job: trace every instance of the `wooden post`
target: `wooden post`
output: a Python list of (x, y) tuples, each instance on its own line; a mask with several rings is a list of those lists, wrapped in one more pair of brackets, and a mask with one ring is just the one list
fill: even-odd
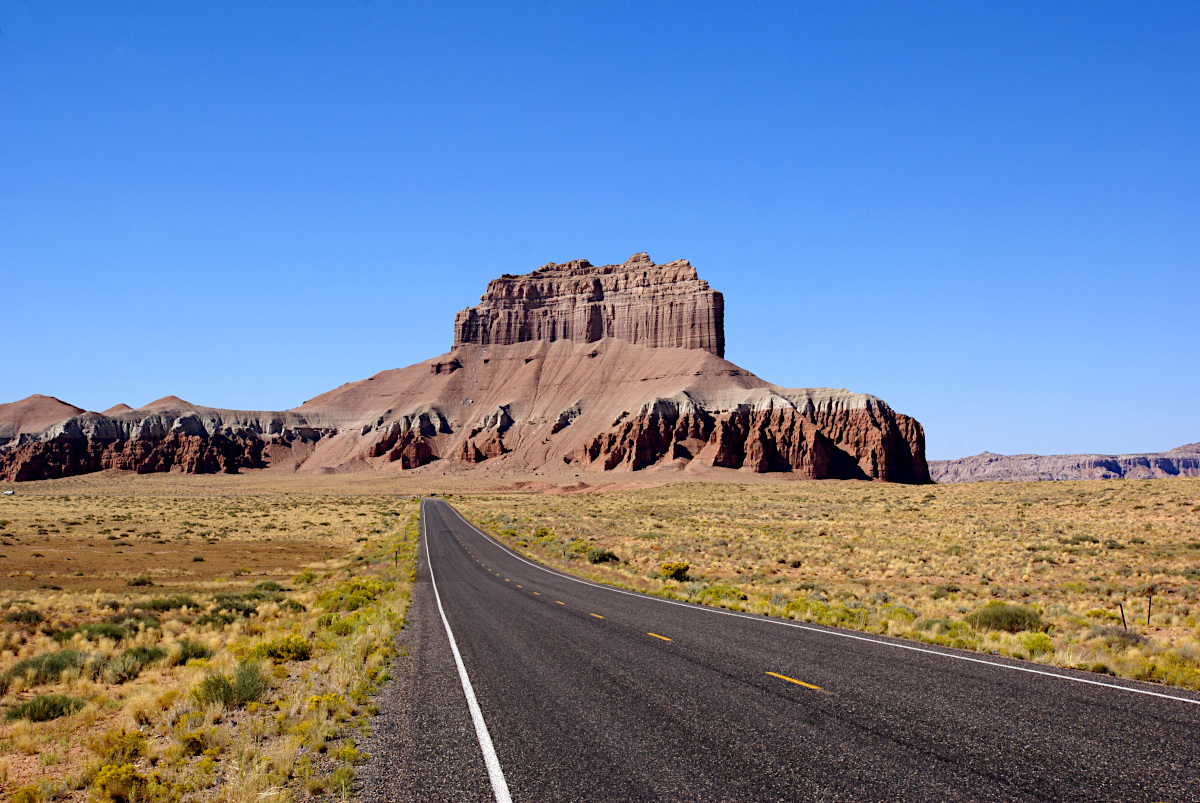
[(1151, 626), (1150, 625), (1150, 621), (1152, 606), (1152, 594), (1148, 594), (1148, 599), (1147, 622), (1147, 627)]
[(1125, 616), (1123, 609), (1123, 604), (1119, 603), (1119, 607), (1120, 609), (1123, 628), (1128, 629), (1127, 626)]

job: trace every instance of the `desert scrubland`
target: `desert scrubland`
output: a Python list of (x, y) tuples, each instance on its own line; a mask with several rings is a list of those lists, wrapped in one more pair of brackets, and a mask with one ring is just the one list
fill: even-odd
[(132, 477), (112, 474), (21, 486), (0, 504), (0, 798), (27, 803), (46, 800), (172, 801), (177, 800), (264, 801), (315, 797), (340, 798), (350, 786), (372, 712), (372, 694), (387, 678), (395, 631), (403, 625), (416, 552), (416, 502), (373, 487), (285, 483), (242, 477)]
[(444, 493), (471, 519), (524, 553), (579, 574), (654, 594), (1196, 689), (1200, 687), (1200, 479), (909, 486), (854, 481), (661, 483), (663, 475), (633, 475), (625, 485), (486, 484), (478, 479), (439, 478), (405, 481), (369, 475), (136, 476), (110, 473), (21, 485), (0, 506), (0, 796), (15, 800), (238, 800), (339, 799), (350, 787), (370, 723), (373, 694), (387, 678), (413, 579), (418, 533), (415, 494)]
[(471, 519), (523, 553), (593, 578), (680, 599), (883, 634), (1194, 689), (1200, 688), (1200, 478), (1179, 479), (909, 486), (859, 482), (800, 482), (764, 484), (677, 484), (604, 493), (478, 493), (454, 500)]

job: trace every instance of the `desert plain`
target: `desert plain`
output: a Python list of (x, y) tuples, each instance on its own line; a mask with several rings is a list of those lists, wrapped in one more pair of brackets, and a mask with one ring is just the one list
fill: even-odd
[(401, 660), (392, 638), (402, 628), (417, 555), (416, 497), (436, 492), (513, 549), (570, 572), (652, 594), (1187, 688), (1200, 690), (1200, 478), (911, 486), (859, 481), (799, 481), (755, 476), (751, 481), (689, 482), (658, 475), (625, 475), (620, 483), (590, 478), (403, 478), (362, 474), (304, 476), (252, 471), (239, 475), (135, 475), (116, 471), (21, 485), (0, 501), (0, 708), (0, 791), (12, 800), (256, 800), (337, 799), (349, 794), (370, 728), (374, 695)]

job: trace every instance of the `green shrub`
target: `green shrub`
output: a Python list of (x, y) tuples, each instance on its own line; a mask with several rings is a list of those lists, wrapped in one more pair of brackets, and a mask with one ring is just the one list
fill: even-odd
[(1041, 624), (1041, 614), (1034, 607), (995, 601), (991, 601), (966, 617), (966, 621), (978, 629), (1002, 631), (1013, 633), (1038, 629)]
[(343, 618), (333, 613), (321, 614), (317, 621), (318, 626), (327, 628), (336, 635), (341, 636), (349, 635), (354, 630), (354, 617)]
[(210, 741), (206, 733), (198, 730), (184, 732), (177, 738), (184, 756), (189, 757), (193, 757), (201, 755), (205, 750), (209, 749)]
[(326, 788), (338, 795), (345, 797), (351, 788), (356, 772), (352, 766), (344, 765), (333, 772), (326, 781)]
[(35, 610), (21, 610), (7, 613), (4, 618), (6, 622), (22, 624), (38, 624), (44, 621), (43, 615), (39, 612)]
[(1046, 633), (1040, 632), (1023, 633), (1020, 638), (1020, 642), (1024, 648), (1028, 651), (1031, 657), (1037, 657), (1044, 654), (1053, 654), (1055, 650), (1050, 638)]
[(297, 584), (304, 585), (310, 584), (316, 581), (317, 575), (307, 568), (293, 578), (293, 582)]
[(210, 674), (201, 680), (192, 691), (193, 698), (200, 706), (207, 706), (218, 702), (225, 707), (236, 707), (236, 700), (233, 683), (230, 677), (222, 674)]
[(108, 638), (118, 642), (127, 637), (127, 631), (125, 627), (119, 624), (111, 622), (100, 622), (81, 625), (58, 632), (54, 635), (54, 639), (61, 644), (71, 640), (77, 634), (83, 634), (89, 641), (96, 641), (102, 638)]
[(933, 599), (937, 600), (945, 598), (951, 594), (960, 592), (961, 588), (956, 583), (938, 584), (932, 596)]
[(210, 626), (216, 628), (220, 628), (231, 624), (239, 618), (236, 614), (225, 612), (211, 612), (205, 614), (197, 619), (195, 623), (197, 627), (201, 627)]
[(248, 592), (216, 594), (213, 598), (213, 611), (225, 611), (244, 617), (257, 613), (260, 601), (277, 599), (279, 595), (273, 595), (268, 592), (256, 591), (246, 591)]
[(668, 579), (683, 582), (689, 579), (688, 572), (690, 568), (689, 564), (682, 562), (664, 562), (660, 568), (660, 576), (664, 579)]
[(179, 609), (185, 607), (195, 609), (200, 606), (194, 599), (189, 596), (183, 595), (177, 595), (167, 598), (155, 598), (141, 603), (136, 606), (137, 609), (162, 612)]
[(143, 575), (133, 578), (127, 582), (127, 586), (134, 587), (145, 587), (154, 585), (154, 584), (151, 578)]
[(301, 603), (292, 599), (284, 599), (280, 604), (280, 609), (284, 611), (295, 613), (303, 613), (308, 609)]
[(195, 659), (207, 659), (213, 656), (213, 651), (207, 647), (200, 643), (190, 639), (184, 639), (179, 642), (179, 652), (178, 657), (174, 659), (177, 665), (185, 664), (189, 661)]
[(252, 660), (239, 664), (235, 672), (234, 683), (234, 689), (239, 705), (259, 700), (269, 690), (269, 683), (261, 671), (260, 665)]
[(209, 674), (193, 690), (192, 695), (196, 702), (203, 706), (218, 702), (228, 708), (238, 707), (259, 700), (267, 690), (268, 684), (257, 662), (248, 661), (239, 664), (233, 677), (219, 674)]
[(725, 584), (713, 584), (702, 587), (693, 594), (699, 600), (705, 602), (736, 601), (744, 601), (748, 599), (747, 595), (735, 587)]
[(1112, 625), (1098, 625), (1090, 628), (1085, 637), (1089, 639), (1101, 638), (1109, 648), (1116, 648), (1123, 649), (1140, 645), (1146, 642), (1146, 638), (1139, 633), (1125, 628)]
[(10, 721), (24, 719), (34, 722), (48, 721), (72, 714), (85, 706), (85, 701), (62, 694), (40, 694), (31, 699), (13, 706), (6, 713), (6, 719)]
[(257, 590), (271, 592), (281, 592), (285, 590), (280, 584), (274, 581), (264, 581), (253, 586)]
[(35, 685), (59, 681), (63, 671), (74, 669), (84, 669), (88, 661), (88, 655), (78, 650), (65, 649), (56, 652), (27, 657), (19, 661), (0, 676), (0, 693), (6, 693), (14, 679), (21, 678), (29, 685)]
[(328, 610), (355, 611), (373, 602), (390, 588), (390, 585), (374, 579), (355, 579), (324, 592), (318, 597), (317, 604)]
[(312, 656), (312, 644), (304, 638), (294, 634), (288, 634), (278, 639), (258, 645), (254, 651), (255, 657), (264, 658), (280, 661), (306, 661)]
[(103, 623), (116, 624), (124, 628), (129, 633), (137, 632), (140, 628), (151, 629), (160, 627), (159, 622), (154, 614), (144, 612), (140, 614), (120, 613), (113, 614), (106, 618)]
[(106, 672), (106, 678), (110, 684), (121, 684), (137, 678), (143, 668), (148, 664), (154, 661), (160, 660), (166, 656), (166, 651), (159, 647), (140, 646), (127, 649), (109, 663)]
[(587, 559), (592, 564), (596, 564), (612, 562), (619, 562), (620, 560), (618, 556), (610, 550), (592, 547), (587, 550)]

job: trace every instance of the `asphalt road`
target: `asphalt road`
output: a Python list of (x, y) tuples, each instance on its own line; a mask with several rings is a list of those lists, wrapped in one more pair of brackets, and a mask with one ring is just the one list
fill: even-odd
[(1198, 694), (891, 639), (671, 602), (583, 582), (529, 562), (472, 528), (443, 500), (423, 502), (424, 538), (408, 633), (411, 658), (400, 692), (385, 700), (362, 790), (367, 800), (591, 801), (595, 800), (898, 801), (1021, 800), (1200, 801), (1200, 707)]

